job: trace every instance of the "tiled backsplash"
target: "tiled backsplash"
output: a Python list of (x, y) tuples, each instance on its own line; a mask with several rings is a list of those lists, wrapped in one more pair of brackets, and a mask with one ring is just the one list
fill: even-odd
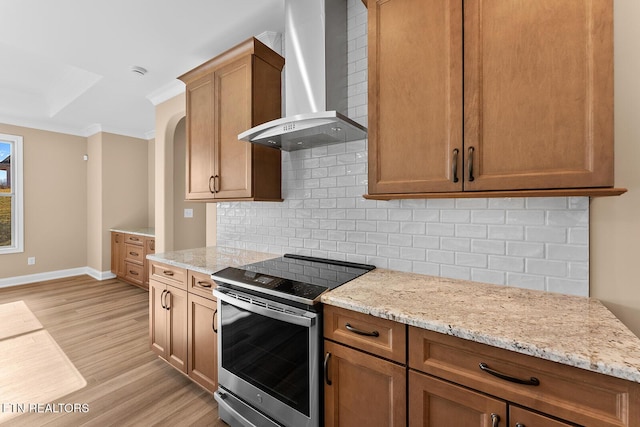
[[(361, 196), (367, 192), (367, 151), (366, 140), (292, 152), (283, 152), (283, 203), (249, 202), (218, 203), (217, 245), (282, 254), (287, 252), (367, 263), (383, 268), (581, 295), (589, 295), (589, 199), (585, 197), (554, 198), (446, 199), (380, 201), (366, 200)], [(349, 0), (349, 116), (366, 125), (367, 111), (366, 10), (359, 0)]]

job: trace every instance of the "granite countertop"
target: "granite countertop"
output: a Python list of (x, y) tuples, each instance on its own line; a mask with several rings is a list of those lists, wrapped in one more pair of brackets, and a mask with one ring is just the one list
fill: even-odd
[(114, 227), (109, 230), (112, 232), (120, 232), (129, 234), (133, 234), (148, 237), (155, 237), (155, 228), (151, 227)]
[(323, 295), (321, 301), (328, 304), (501, 348), (640, 383), (640, 340), (597, 299), (444, 278), (380, 269), (376, 269)]
[(191, 270), (206, 274), (211, 274), (217, 271), (230, 266), (240, 266), (279, 257), (280, 255), (238, 249), (218, 246), (185, 250), (147, 255), (147, 259), (163, 263), (177, 267)]

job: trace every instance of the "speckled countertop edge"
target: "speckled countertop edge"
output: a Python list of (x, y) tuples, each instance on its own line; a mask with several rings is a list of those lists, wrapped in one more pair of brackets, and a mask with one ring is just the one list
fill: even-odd
[(323, 295), (321, 301), (328, 304), (489, 345), (548, 360), (640, 383), (640, 340), (605, 307), (596, 299), (429, 276), (382, 269), (377, 269)]
[(147, 255), (147, 259), (154, 261), (160, 262), (177, 267), (191, 270), (206, 274), (211, 274), (217, 271), (230, 266), (240, 266), (278, 257), (281, 255), (244, 250), (226, 247), (215, 246), (202, 248), (192, 249)]
[(129, 234), (133, 234), (148, 237), (155, 237), (155, 228), (151, 227), (115, 227), (110, 229), (111, 232), (120, 232)]

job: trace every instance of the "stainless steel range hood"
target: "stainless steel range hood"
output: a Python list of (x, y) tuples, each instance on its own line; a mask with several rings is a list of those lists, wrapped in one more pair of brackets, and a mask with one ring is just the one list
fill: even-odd
[(346, 117), (347, 107), (347, 19), (346, 0), (285, 0), (285, 105), (286, 117), (261, 124), (238, 135), (238, 139), (289, 151), (364, 139), (367, 135), (367, 128)]

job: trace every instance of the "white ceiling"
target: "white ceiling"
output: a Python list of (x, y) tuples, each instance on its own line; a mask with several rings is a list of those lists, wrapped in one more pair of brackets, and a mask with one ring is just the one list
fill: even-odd
[[(269, 31), (282, 32), (284, 25), (284, 0), (0, 0), (0, 122), (84, 136), (102, 131), (148, 139), (153, 137), (155, 104), (169, 93), (177, 93), (185, 87), (176, 77), (248, 38)], [(149, 71), (142, 77), (131, 71), (131, 66), (141, 66)]]

